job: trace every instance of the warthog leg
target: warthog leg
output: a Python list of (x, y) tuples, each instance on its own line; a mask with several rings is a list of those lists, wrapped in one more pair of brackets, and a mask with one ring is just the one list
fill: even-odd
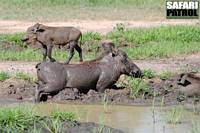
[(45, 85), (41, 82), (43, 81), (39, 81), (35, 83), (37, 83), (37, 88), (35, 90), (35, 102), (38, 103), (40, 102), (41, 92), (43, 92), (39, 90), (42, 90), (39, 88), (41, 88)]
[(47, 46), (42, 44), (43, 50), (43, 61), (46, 61), (47, 53)]
[(52, 57), (52, 51), (53, 45), (47, 45), (47, 55), (50, 60), (50, 62), (54, 62), (57, 61), (53, 58)]
[(72, 40), (69, 44), (69, 48), (70, 46), (69, 50), (70, 50), (69, 56), (66, 62), (66, 64), (70, 64), (69, 63), (74, 55), (74, 49), (76, 45), (77, 44), (73, 41)]
[(42, 91), (37, 88), (36, 87), (35, 94), (35, 103), (39, 103), (40, 101), (41, 96), (42, 92)]
[(40, 102), (41, 100), (41, 96), (44, 94), (50, 94), (54, 92), (56, 92), (62, 89), (63, 88), (58, 87), (61, 85), (59, 84), (57, 84), (53, 82), (52, 83), (42, 84), (43, 85), (39, 84), (38, 85), (38, 86), (35, 91), (35, 102)]
[(106, 88), (109, 84), (109, 78), (108, 78), (103, 75), (101, 76), (100, 77), (97, 83), (96, 87), (97, 91), (101, 92), (102, 94), (104, 92)]
[(77, 44), (75, 47), (76, 50), (79, 54), (80, 62), (84, 61), (83, 60), (82, 55), (82, 50)]

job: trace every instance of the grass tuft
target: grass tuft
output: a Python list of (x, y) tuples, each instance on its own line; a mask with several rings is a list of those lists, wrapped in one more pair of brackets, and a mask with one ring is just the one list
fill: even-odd
[(165, 71), (160, 74), (159, 73), (159, 77), (163, 80), (166, 80), (170, 78), (174, 75), (175, 75), (175, 73), (170, 71)]
[(25, 80), (29, 80), (34, 78), (30, 76), (30, 74), (22, 72), (16, 72), (14, 77)]
[(128, 81), (127, 86), (127, 88), (131, 89), (130, 90), (130, 97), (135, 98), (136, 98), (142, 95), (143, 98), (144, 96), (145, 95), (152, 95), (153, 93), (153, 91), (148, 87), (148, 83), (146, 82), (142, 79), (135, 79), (128, 77), (127, 78), (127, 83)]
[(6, 72), (0, 72), (0, 81), (5, 81), (5, 80), (10, 78), (10, 74)]
[(14, 34), (0, 34), (0, 41), (3, 42), (12, 42), (16, 44), (16, 45), (23, 46), (23, 44), (21, 40), (22, 36), (23, 38), (24, 33), (16, 33)]
[(3, 71), (1, 72), (0, 73), (0, 81), (5, 81), (6, 79), (13, 78), (18, 78), (24, 80), (30, 80), (35, 81), (36, 79), (36, 77), (28, 73), (21, 72), (11, 73)]
[(174, 107), (166, 113), (166, 117), (167, 123), (172, 124), (177, 124), (181, 123), (181, 119), (183, 118), (183, 107)]
[(199, 121), (192, 120), (192, 122), (191, 133), (200, 133), (200, 125)]
[(14, 131), (18, 132), (26, 130), (31, 126), (33, 126), (34, 122), (38, 121), (38, 118), (36, 113), (32, 107), (18, 107), (14, 108), (1, 108), (0, 111), (0, 131), (3, 132), (9, 132)]
[(75, 113), (71, 112), (69, 112), (57, 111), (59, 110), (52, 112), (50, 117), (54, 119), (57, 119), (61, 121), (69, 121), (73, 122), (76, 121), (77, 118), (76, 117)]
[(147, 69), (143, 70), (144, 77), (150, 79), (155, 77), (156, 76), (156, 72), (150, 69)]
[(1, 108), (0, 111), (0, 132), (5, 132), (9, 133), (14, 131), (17, 132), (40, 132), (42, 128), (43, 129), (47, 130), (53, 133), (61, 133), (61, 132), (63, 128), (63, 122), (70, 121), (72, 125), (75, 124), (76, 120), (77, 119), (75, 114), (71, 112), (64, 112), (58, 111), (58, 110), (51, 113), (50, 116), (46, 117), (42, 116), (39, 116), (34, 107), (26, 106), (22, 106), (24, 107), (18, 106), (20, 107), (8, 108)]

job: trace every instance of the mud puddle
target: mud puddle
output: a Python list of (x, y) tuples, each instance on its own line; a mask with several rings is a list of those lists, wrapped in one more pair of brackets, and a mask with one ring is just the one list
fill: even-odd
[[(155, 107), (151, 105), (147, 106), (131, 106), (111, 105), (107, 104), (99, 105), (88, 105), (70, 104), (66, 104), (47, 102), (46, 103), (34, 104), (31, 102), (20, 102), (20, 100), (11, 100), (0, 99), (0, 107), (6, 107), (27, 106), (34, 105), (41, 115), (48, 116), (52, 111), (56, 110), (74, 112), (80, 122), (92, 122), (105, 125), (113, 128), (122, 130), (126, 133), (182, 133), (180, 132), (188, 133), (192, 132), (192, 130), (196, 129), (200, 130), (200, 117), (199, 113), (195, 113), (191, 106), (189, 110), (184, 107), (179, 105), (175, 106), (155, 106)], [(169, 120), (178, 120), (178, 123), (169, 123)], [(174, 109), (180, 113), (175, 112), (171, 111)], [(180, 107), (183, 109), (181, 110), (177, 109)], [(196, 127), (194, 123), (198, 125)]]
[[(43, 113), (44, 115), (48, 115), (49, 113), (55, 109), (59, 109), (63, 111), (72, 111), (76, 113), (78, 117), (78, 119), (82, 122), (93, 122), (106, 125), (115, 128), (120, 129), (125, 132), (130, 133), (178, 133), (182, 132), (187, 133), (191, 132), (192, 128), (192, 121), (199, 120), (200, 116), (199, 115), (195, 115), (191, 112), (184, 110), (184, 112), (182, 112), (182, 118), (180, 118), (180, 122), (177, 124), (169, 124), (167, 121), (167, 115), (172, 107), (166, 107), (162, 108), (158, 107), (154, 108), (150, 106), (126, 106), (96, 105), (75, 105), (65, 104), (47, 103), (43, 103), (45, 104), (41, 104), (37, 105), (39, 109), (39, 111)], [(154, 111), (154, 116), (153, 114)]]

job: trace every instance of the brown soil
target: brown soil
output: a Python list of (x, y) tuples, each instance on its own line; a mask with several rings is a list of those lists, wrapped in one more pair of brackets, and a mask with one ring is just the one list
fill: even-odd
[[(89, 20), (68, 20), (70, 21), (60, 22), (39, 22), (50, 26), (74, 26), (78, 28), (83, 32), (91, 31), (96, 32), (98, 32), (102, 34), (105, 34), (113, 30), (114, 27), (119, 23), (123, 23), (126, 27), (130, 28), (137, 27), (147, 27), (145, 28), (151, 27), (167, 25), (199, 25), (199, 21), (197, 20), (173, 20), (155, 21), (115, 21), (103, 20), (99, 21)], [(0, 33), (10, 33), (21, 32), (25, 32), (27, 28), (28, 27), (36, 23), (37, 22), (18, 21), (12, 20), (14, 21), (4, 20), (0, 20)]]
[(34, 89), (36, 86), (34, 83), (34, 82), (28, 80), (24, 80), (15, 78), (11, 78), (3, 82), (0, 82), (0, 88), (1, 94), (0, 92), (0, 97), (4, 99), (4, 98), (11, 99), (15, 99), (20, 100), (24, 99), (31, 100), (31, 99), (34, 95)]

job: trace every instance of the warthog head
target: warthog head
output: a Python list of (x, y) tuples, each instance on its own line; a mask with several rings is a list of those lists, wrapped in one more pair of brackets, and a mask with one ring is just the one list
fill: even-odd
[(21, 41), (26, 42), (28, 44), (30, 44), (35, 45), (35, 44), (37, 40), (37, 34), (35, 33), (39, 32), (43, 32), (44, 30), (40, 28), (44, 25), (37, 23), (27, 29), (25, 36), (21, 39)]
[[(138, 66), (131, 61), (132, 60), (128, 58), (127, 54), (123, 51), (117, 49), (117, 50), (112, 51), (111, 53), (113, 58), (114, 58), (115, 62), (117, 62), (117, 67), (121, 73), (121, 74), (125, 74), (126, 75), (136, 77), (134, 78), (142, 77), (143, 75), (142, 71), (140, 70)], [(109, 66), (112, 67), (116, 67), (114, 66)]]

